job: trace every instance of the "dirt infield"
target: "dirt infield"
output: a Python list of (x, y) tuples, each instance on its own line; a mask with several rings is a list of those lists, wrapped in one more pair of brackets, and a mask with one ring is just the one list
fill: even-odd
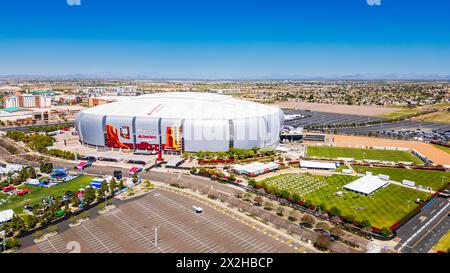
[(382, 107), (378, 106), (368, 106), (346, 105), (334, 104), (312, 103), (303, 102), (287, 101), (273, 103), (281, 108), (307, 110), (330, 113), (349, 114), (353, 115), (374, 116), (378, 116), (391, 113), (399, 110), (395, 108)]
[(450, 155), (443, 151), (435, 147), (430, 144), (414, 141), (410, 141), (387, 139), (364, 137), (353, 136), (335, 135), (331, 135), (334, 139), (334, 144), (339, 147), (356, 146), (366, 146), (370, 147), (375, 146), (398, 147), (403, 147), (407, 148), (414, 149), (424, 155), (431, 160), (436, 164), (445, 165), (450, 165)]

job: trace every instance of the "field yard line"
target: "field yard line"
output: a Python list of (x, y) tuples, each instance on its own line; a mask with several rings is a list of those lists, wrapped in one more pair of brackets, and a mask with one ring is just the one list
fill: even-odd
[(448, 203), (435, 215), (424, 225), (415, 233), (404, 243), (402, 245), (399, 249), (399, 252), (405, 246), (423, 230), (435, 219), (449, 206), (450, 206), (450, 203)]

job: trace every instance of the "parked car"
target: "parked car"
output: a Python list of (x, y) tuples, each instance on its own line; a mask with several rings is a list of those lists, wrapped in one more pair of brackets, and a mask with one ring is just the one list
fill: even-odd
[(21, 196), (26, 194), (30, 192), (29, 188), (25, 188), (21, 190), (19, 190), (16, 194), (19, 196)]
[(92, 166), (92, 162), (91, 161), (87, 161), (85, 162), (81, 162), (74, 167), (74, 168), (79, 170), (83, 170), (87, 168)]
[(18, 189), (14, 186), (12, 185), (8, 185), (10, 186), (7, 186), (3, 188), (3, 192), (5, 193)]
[(133, 175), (137, 173), (139, 173), (143, 171), (143, 168), (141, 167), (132, 167), (129, 171), (129, 175)]

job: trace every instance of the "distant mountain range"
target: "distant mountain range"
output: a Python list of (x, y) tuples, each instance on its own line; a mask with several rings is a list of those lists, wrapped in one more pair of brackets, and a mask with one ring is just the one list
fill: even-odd
[(25, 74), (19, 75), (15, 74), (11, 75), (0, 75), (0, 79), (36, 79), (49, 80), (53, 79), (60, 80), (93, 80), (97, 79), (116, 80), (446, 80), (444, 81), (450, 80), (450, 75), (428, 74), (405, 74), (392, 73), (388, 74), (356, 74), (344, 75), (314, 76), (290, 75), (277, 74), (257, 76), (245, 76), (234, 74), (200, 75), (175, 75), (153, 74), (146, 75), (132, 74), (77, 74), (55, 75), (33, 75)]

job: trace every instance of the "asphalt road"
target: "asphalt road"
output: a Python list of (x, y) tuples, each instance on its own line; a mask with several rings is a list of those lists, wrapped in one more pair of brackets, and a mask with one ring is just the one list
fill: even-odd
[(448, 216), (450, 212), (450, 199), (440, 198), (439, 197), (425, 209), (418, 214), (397, 230), (397, 234), (400, 239), (400, 244), (395, 248), (401, 252), (412, 253), (428, 253), (432, 248), (450, 229), (450, 217)]

